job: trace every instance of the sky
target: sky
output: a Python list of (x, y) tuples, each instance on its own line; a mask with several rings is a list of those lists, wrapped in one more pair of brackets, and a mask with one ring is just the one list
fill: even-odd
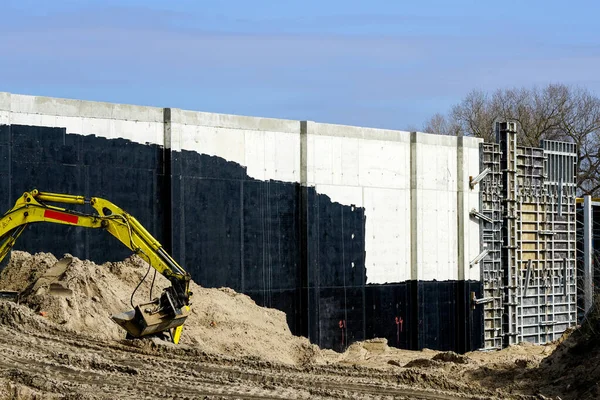
[(541, 86), (554, 82), (583, 87), (600, 96), (600, 1), (499, 1), (305, 0), (231, 0), (227, 1), (193, 0), (162, 1), (146, 0), (0, 0), (2, 20), (0, 27), (0, 91), (15, 93), (175, 108), (222, 113), (303, 120), (394, 129), (421, 129), (428, 118), (439, 112), (444, 113), (474, 88), (490, 92), (500, 88)]

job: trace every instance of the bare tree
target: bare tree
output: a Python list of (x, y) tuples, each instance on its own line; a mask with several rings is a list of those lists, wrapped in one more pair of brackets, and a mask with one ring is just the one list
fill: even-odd
[(600, 99), (585, 89), (575, 88), (560, 84), (551, 84), (544, 87), (499, 89), (492, 94), (477, 90), (472, 91), (458, 104), (453, 107), (447, 115), (436, 114), (424, 125), (424, 131), (441, 134), (473, 136), (480, 137), (487, 141), (494, 141), (494, 122), (499, 119), (515, 119), (519, 125), (519, 143), (524, 146), (539, 146), (540, 140), (562, 140), (576, 143), (579, 152), (577, 181), (580, 194), (600, 195)]
[(437, 113), (426, 124), (423, 129), (424, 132), (434, 132), (446, 135), (456, 136), (460, 135), (462, 130), (460, 125), (454, 121), (439, 113)]

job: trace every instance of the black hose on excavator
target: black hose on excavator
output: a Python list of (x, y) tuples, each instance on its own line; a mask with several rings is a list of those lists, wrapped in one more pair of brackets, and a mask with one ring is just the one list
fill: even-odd
[(136, 308), (135, 307), (133, 303), (133, 299), (136, 292), (145, 280), (147, 276), (150, 271), (151, 267), (151, 265), (149, 265), (146, 273), (142, 279), (140, 281), (132, 293), (130, 300), (130, 305), (131, 303), (132, 308)]
[(153, 299), (153, 294), (152, 296), (153, 290), (153, 289), (157, 273), (157, 270), (155, 269), (151, 285), (150, 292), (149, 300), (152, 301)]

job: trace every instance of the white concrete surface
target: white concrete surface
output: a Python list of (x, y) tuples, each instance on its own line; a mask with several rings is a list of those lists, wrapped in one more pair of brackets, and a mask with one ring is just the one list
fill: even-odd
[(288, 182), (300, 182), (300, 123), (296, 121), (196, 112), (175, 109), (171, 109), (171, 142), (166, 146), (176, 150), (183, 150), (194, 151), (204, 154), (221, 157), (245, 167), (250, 177), (261, 180), (274, 180)]
[(365, 262), (367, 279), (367, 283), (388, 283), (403, 282), (411, 279), (411, 255), (410, 214), (410, 191), (406, 189), (382, 188), (364, 188), (365, 208), (365, 249), (366, 257)]
[(421, 280), (458, 280), (457, 201), (457, 164), (457, 138), (418, 133), (416, 137), (416, 187), (412, 188), (418, 199), (416, 226), (417, 234), (417, 257), (418, 267), (416, 279)]
[(124, 138), (136, 143), (147, 144), (145, 143), (164, 145), (164, 128), (163, 109), (159, 108), (65, 99), (11, 94), (10, 99), (10, 123), (65, 128), (67, 133), (87, 135), (93, 135), (110, 139), (119, 138)]
[(480, 140), (473, 140), (473, 138), (463, 138), (463, 170), (465, 174), (463, 178), (463, 185), (465, 196), (465, 205), (463, 210), (465, 223), (465, 229), (464, 236), (465, 242), (464, 246), (466, 251), (464, 256), (465, 266), (465, 272), (464, 279), (469, 280), (481, 280), (481, 275), (480, 262), (470, 267), (470, 262), (480, 253), (479, 220), (469, 217), (469, 213), (471, 209), (479, 210), (479, 185), (477, 185), (471, 190), (469, 186), (469, 176), (474, 177), (478, 175), (480, 162), (479, 147)]
[(24, 124), (66, 128), (67, 133), (126, 139), (136, 142), (162, 145), (175, 151), (186, 150), (219, 157), (245, 167), (249, 176), (257, 179), (299, 183), (316, 188), (317, 193), (329, 196), (331, 201), (365, 208), (365, 241), (367, 283), (377, 284), (403, 282), (411, 279), (432, 280), (480, 279), (479, 265), (468, 265), (479, 254), (479, 226), (477, 221), (469, 218), (469, 210), (479, 206), (478, 186), (470, 190), (467, 179), (479, 173), (479, 139), (463, 138), (461, 153), (458, 138), (427, 134), (298, 121), (208, 113), (183, 110), (17, 95), (0, 92), (0, 124)]

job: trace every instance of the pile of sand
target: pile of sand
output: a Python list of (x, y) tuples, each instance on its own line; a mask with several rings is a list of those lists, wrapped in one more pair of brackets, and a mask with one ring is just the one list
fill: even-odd
[(533, 378), (538, 380), (543, 388), (544, 393), (559, 396), (564, 400), (571, 399), (600, 399), (600, 300), (598, 296), (595, 304), (579, 327), (565, 332), (554, 352), (542, 361), (538, 369), (532, 372)]
[[(16, 290), (22, 293), (18, 302), (30, 309), (30, 313), (13, 305), (0, 307), (0, 322), (14, 325), (14, 319), (19, 318), (17, 325), (46, 329), (68, 330), (103, 340), (117, 340), (125, 338), (125, 331), (110, 319), (111, 315), (131, 309), (130, 296), (148, 269), (148, 264), (135, 256), (120, 262), (99, 264), (64, 255), (70, 262), (63, 275), (57, 278), (73, 293), (64, 297), (48, 293), (48, 284), (39, 284), (40, 278), (59, 261), (52, 254), (46, 253), (31, 254), (13, 250), (9, 264), (0, 274), (0, 290)], [(191, 289), (193, 293), (191, 311), (184, 327), (180, 345), (196, 347), (208, 353), (216, 353), (236, 357), (250, 357), (286, 364), (304, 364), (318, 361), (319, 349), (305, 338), (292, 335), (283, 312), (258, 306), (249, 296), (227, 289), (209, 289), (201, 287), (192, 282)], [(150, 288), (154, 270), (153, 269), (135, 294), (134, 305), (150, 300)], [(153, 292), (155, 298), (169, 283), (162, 275), (157, 274)]]

